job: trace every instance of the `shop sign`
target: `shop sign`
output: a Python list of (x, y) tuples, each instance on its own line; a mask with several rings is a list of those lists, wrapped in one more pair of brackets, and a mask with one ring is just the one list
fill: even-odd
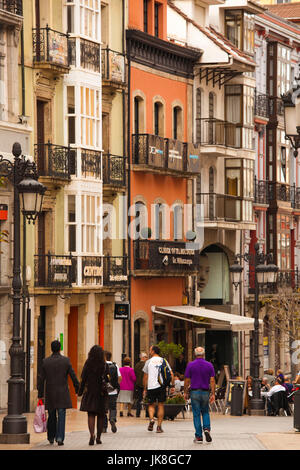
[(130, 306), (129, 302), (115, 302), (114, 319), (117, 320), (130, 320)]
[(102, 267), (96, 266), (85, 266), (83, 271), (83, 275), (86, 277), (101, 277), (102, 275)]
[(116, 282), (123, 282), (128, 280), (128, 279), (127, 275), (110, 275), (109, 279), (111, 280), (109, 281)]
[(62, 258), (52, 257), (50, 263), (53, 266), (70, 266), (72, 265), (72, 261), (71, 258)]
[[(150, 251), (152, 251), (149, 257), (151, 264), (157, 264), (157, 266), (150, 266), (153, 268), (161, 268), (162, 266), (167, 269), (178, 270), (186, 268), (192, 268), (197, 266), (198, 255), (198, 251), (193, 249), (187, 249), (184, 244), (174, 246), (174, 244), (171, 246), (167, 244), (159, 245), (154, 247), (150, 243)], [(153, 253), (153, 249), (156, 249), (156, 253)]]

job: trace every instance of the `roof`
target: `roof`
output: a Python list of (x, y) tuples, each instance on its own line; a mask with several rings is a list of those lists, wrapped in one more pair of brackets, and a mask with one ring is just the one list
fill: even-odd
[(292, 20), (299, 19), (300, 22), (300, 2), (296, 2), (294, 3), (288, 3), (272, 5), (268, 5), (268, 10), (273, 13), (281, 17)]
[[(168, 5), (188, 22), (194, 26), (208, 38), (236, 60), (245, 64), (254, 66), (256, 65), (253, 59), (249, 56), (240, 50), (222, 34), (218, 32), (212, 27), (205, 27), (201, 26), (192, 19), (186, 15), (183, 11), (173, 4), (172, 0), (168, 0)], [(203, 50), (203, 45), (201, 47)]]

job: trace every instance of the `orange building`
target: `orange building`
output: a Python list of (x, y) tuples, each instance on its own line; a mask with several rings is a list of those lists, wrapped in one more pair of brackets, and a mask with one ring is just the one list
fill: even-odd
[(193, 67), (202, 52), (174, 44), (166, 39), (167, 0), (130, 0), (129, 5), (129, 27), (126, 32), (128, 63), (128, 80), (129, 100), (128, 127), (129, 179), (130, 229), (129, 256), (131, 269), (130, 286), (131, 321), (129, 332), (129, 350), (136, 362), (141, 351), (148, 350), (150, 344), (163, 340), (183, 344), (186, 356), (190, 339), (188, 322), (152, 313), (152, 306), (182, 305), (192, 292), (193, 277), (197, 269), (197, 250), (186, 250), (186, 235), (188, 230), (193, 230), (193, 217), (188, 217), (193, 206), (194, 179), (199, 168), (200, 158), (199, 149), (192, 144), (192, 113)]

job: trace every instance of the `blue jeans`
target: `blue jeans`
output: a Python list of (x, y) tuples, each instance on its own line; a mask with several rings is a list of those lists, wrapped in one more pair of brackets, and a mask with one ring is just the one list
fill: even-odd
[(62, 441), (63, 443), (65, 436), (65, 427), (66, 409), (55, 409), (51, 410), (48, 410), (47, 433), (47, 437), (50, 442), (56, 440), (57, 442)]
[(193, 421), (195, 429), (195, 437), (202, 437), (201, 415), (202, 415), (203, 425), (204, 430), (210, 430), (210, 426), (209, 403), (209, 391), (195, 391), (191, 390), (190, 395), (191, 399), (191, 403), (193, 415)]

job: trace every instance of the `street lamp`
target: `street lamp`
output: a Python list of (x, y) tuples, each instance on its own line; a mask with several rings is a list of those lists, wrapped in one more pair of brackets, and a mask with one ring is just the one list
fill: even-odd
[(20, 310), (22, 285), (20, 273), (21, 272), (20, 261), (20, 197), (22, 200), (22, 210), (27, 219), (34, 222), (42, 205), (42, 201), (46, 188), (39, 182), (35, 163), (25, 159), (22, 155), (21, 147), (19, 143), (14, 143), (12, 150), (14, 158), (13, 162), (0, 156), (0, 176), (7, 178), (13, 186), (14, 194), (14, 207), (13, 214), (14, 236), (13, 279), (12, 283), (13, 295), (13, 332), (12, 343), (9, 352), (11, 358), (10, 365), (10, 372), (11, 376), (8, 380), (8, 414), (4, 418), (2, 424), (2, 434), (0, 434), (0, 443), (12, 444), (29, 443), (29, 435), (27, 432), (27, 422), (26, 418), (23, 414), (24, 398), (24, 380), (22, 376), (23, 362), (23, 349), (20, 336)]
[(290, 90), (285, 94), (281, 95), (284, 107), (284, 120), (285, 138), (290, 140), (292, 146), (294, 150), (294, 157), (298, 157), (298, 150), (300, 147), (300, 77), (295, 79), (296, 81), (291, 90)]
[[(268, 284), (272, 284), (276, 282), (278, 268), (275, 264), (271, 263), (272, 255), (270, 254), (266, 255), (260, 251), (259, 243), (255, 243), (255, 253), (237, 254), (235, 262), (229, 269), (232, 277), (232, 282), (236, 289), (241, 284), (243, 267), (238, 262), (238, 258), (243, 259), (254, 264), (254, 277), (255, 289), (254, 312), (254, 338), (253, 369), (253, 395), (251, 401), (251, 409), (254, 414), (264, 414), (264, 404), (261, 397), (259, 371), (260, 364), (259, 355), (259, 287)], [(264, 263), (269, 262), (268, 265)]]

